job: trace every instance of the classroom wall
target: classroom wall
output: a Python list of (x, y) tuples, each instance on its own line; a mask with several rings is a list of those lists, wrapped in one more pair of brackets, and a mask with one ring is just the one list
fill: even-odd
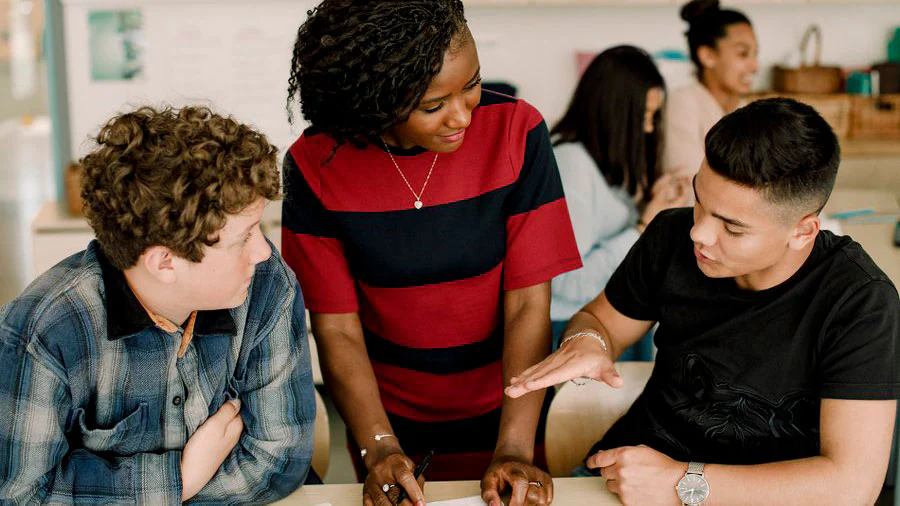
[[(280, 147), (286, 147), (305, 124), (288, 127), (283, 109), (290, 54), (296, 28), (316, 1), (300, 0), (211, 1), (207, 0), (63, 0), (72, 156), (80, 156), (91, 146), (85, 141), (108, 116), (135, 103), (167, 101), (176, 104), (209, 100), (212, 104), (264, 129)], [(678, 6), (667, 6), (575, 6), (537, 7), (470, 6), (466, 13), (479, 46), (484, 78), (506, 80), (519, 87), (520, 95), (537, 106), (551, 123), (563, 112), (575, 83), (575, 51), (598, 51), (615, 44), (632, 43), (652, 52), (663, 49), (683, 49), (685, 24), (678, 18)], [(796, 47), (805, 28), (815, 21), (824, 31), (823, 62), (830, 64), (861, 67), (886, 57), (886, 45), (893, 27), (900, 26), (900, 2), (887, 3), (791, 5), (749, 5), (739, 7), (754, 21), (760, 42), (761, 73), (756, 85), (760, 90), (769, 87), (769, 68)], [(89, 76), (87, 14), (90, 9), (139, 6), (144, 9), (147, 50), (147, 76), (134, 82), (93, 82)]]
[[(633, 44), (652, 52), (664, 49), (687, 49), (684, 33), (688, 25), (679, 19), (679, 5), (667, 6), (576, 6), (512, 8), (478, 6), (467, 9), (467, 16), (475, 36), (479, 41), (484, 76), (488, 78), (505, 78), (519, 86), (520, 94), (539, 108), (548, 120), (556, 120), (564, 111), (576, 82), (574, 52), (581, 50), (596, 51), (618, 44)], [(747, 14), (754, 24), (760, 44), (760, 71), (755, 85), (758, 90), (770, 88), (770, 68), (798, 46), (804, 31), (812, 23), (818, 23), (823, 33), (822, 63), (846, 66), (864, 66), (886, 59), (886, 48), (894, 27), (900, 26), (900, 2), (878, 4), (742, 5), (735, 7)]]

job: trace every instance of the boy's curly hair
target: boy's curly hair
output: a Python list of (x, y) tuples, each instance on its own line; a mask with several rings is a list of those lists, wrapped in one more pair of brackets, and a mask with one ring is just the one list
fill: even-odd
[(433, 78), (440, 72), (445, 54), (450, 48), (453, 37), (459, 34), (468, 35), (462, 2), (457, 0), (325, 0), (308, 13), (308, 19), (299, 28), (294, 48), (288, 88), (287, 109), (289, 121), (293, 122), (292, 105), (298, 99), (303, 116), (317, 129), (327, 134), (340, 144), (347, 142), (362, 146), (394, 125), (405, 121), (424, 95)]
[(203, 246), (212, 246), (219, 241), (217, 232), (224, 226), (228, 215), (238, 214), (261, 197), (271, 200), (280, 197), (280, 180), (277, 165), (277, 152), (264, 135), (230, 117), (223, 117), (204, 107), (185, 107), (181, 109), (142, 107), (136, 111), (119, 115), (103, 126), (96, 138), (97, 147), (80, 161), (83, 168), (82, 189), (85, 213), (103, 251), (114, 265), (122, 270), (132, 267), (147, 248), (158, 245), (165, 246), (181, 257), (199, 263), (204, 257)]

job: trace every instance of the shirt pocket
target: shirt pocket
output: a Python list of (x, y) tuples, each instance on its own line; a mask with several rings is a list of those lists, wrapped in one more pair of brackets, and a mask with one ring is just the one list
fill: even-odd
[(148, 414), (148, 403), (140, 403), (137, 409), (116, 423), (112, 424), (110, 428), (91, 428), (85, 421), (85, 412), (83, 408), (77, 408), (74, 413), (77, 428), (81, 433), (81, 441), (85, 449), (95, 452), (110, 452), (124, 456), (132, 455), (141, 451), (141, 444), (145, 434)]

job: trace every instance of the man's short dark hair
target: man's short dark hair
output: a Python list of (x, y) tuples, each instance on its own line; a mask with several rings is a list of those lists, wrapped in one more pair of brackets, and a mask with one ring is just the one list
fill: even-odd
[(726, 178), (739, 184), (759, 190), (767, 201), (785, 208), (785, 215), (793, 217), (821, 211), (830, 196), (836, 177), (840, 159), (840, 149), (837, 137), (828, 123), (809, 105), (787, 98), (771, 98), (753, 102), (725, 116), (707, 134), (705, 144), (707, 162), (712, 170)]

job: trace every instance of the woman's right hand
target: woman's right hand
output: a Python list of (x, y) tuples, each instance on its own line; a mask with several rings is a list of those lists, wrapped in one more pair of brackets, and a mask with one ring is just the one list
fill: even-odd
[[(402, 488), (406, 491), (407, 498), (399, 504), (410, 506), (425, 506), (424, 485), (424, 476), (420, 476), (418, 482), (414, 476), (415, 465), (403, 452), (399, 445), (383, 444), (374, 451), (375, 455), (368, 467), (368, 474), (363, 487), (363, 506), (394, 506)], [(395, 485), (385, 492), (383, 486)]]
[(641, 220), (645, 226), (650, 223), (658, 213), (668, 209), (683, 207), (687, 207), (692, 205), (692, 186), (691, 179), (677, 174), (668, 173), (661, 176), (655, 183), (651, 191), (651, 199), (647, 204), (641, 217)]

